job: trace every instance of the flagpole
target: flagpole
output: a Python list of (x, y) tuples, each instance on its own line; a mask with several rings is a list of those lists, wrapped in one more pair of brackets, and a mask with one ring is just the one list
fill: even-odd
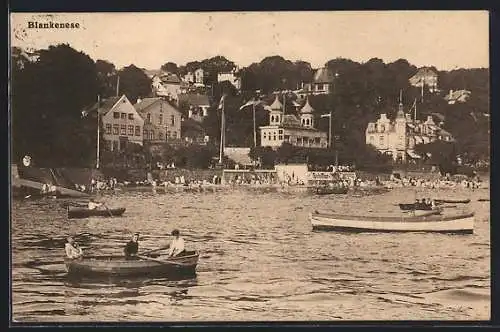
[(97, 98), (97, 150), (96, 165), (96, 169), (99, 169), (100, 159), (100, 114), (99, 110), (100, 106), (100, 95), (98, 95)]
[[(221, 132), (220, 145), (219, 164), (222, 164), (222, 160), (224, 144), (224, 140), (225, 122), (225, 118), (224, 120), (225, 114), (224, 115), (225, 104), (224, 99), (222, 101), (221, 120)], [(223, 96), (220, 98), (224, 98), (225, 97)]]
[(256, 112), (255, 107), (255, 101), (252, 106), (253, 108), (253, 133), (254, 143), (254, 147), (256, 147), (256, 117), (255, 110)]

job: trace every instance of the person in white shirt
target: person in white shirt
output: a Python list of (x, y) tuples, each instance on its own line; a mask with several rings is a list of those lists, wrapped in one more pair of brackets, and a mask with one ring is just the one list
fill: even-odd
[(96, 202), (95, 203), (94, 199), (90, 199), (88, 205), (88, 209), (90, 210), (94, 210), (102, 206), (104, 204)]
[(83, 252), (82, 250), (70, 235), (67, 239), (68, 242), (65, 244), (65, 248), (66, 256), (71, 259), (75, 259), (79, 258), (83, 256)]
[(171, 243), (169, 249), (168, 256), (170, 257), (174, 257), (185, 251), (185, 249), (184, 240), (180, 237), (180, 233), (178, 229), (174, 229), (171, 234), (174, 238)]

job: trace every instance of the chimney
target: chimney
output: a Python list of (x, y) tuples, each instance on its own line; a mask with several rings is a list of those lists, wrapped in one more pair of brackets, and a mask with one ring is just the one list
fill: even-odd
[(387, 117), (385, 113), (381, 113), (383, 114), (380, 114), (380, 120), (387, 120)]
[(141, 98), (137, 98), (136, 104), (137, 103), (143, 102), (142, 101), (142, 99)]

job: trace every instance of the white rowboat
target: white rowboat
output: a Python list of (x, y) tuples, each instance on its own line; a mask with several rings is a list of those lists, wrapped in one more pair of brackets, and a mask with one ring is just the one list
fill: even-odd
[(328, 230), (350, 232), (427, 232), (450, 233), (472, 234), (474, 226), (474, 213), (470, 213), (457, 215), (438, 215), (440, 214), (417, 216), (400, 216), (388, 217), (366, 216), (355, 216), (336, 214), (328, 214), (315, 211), (309, 215), (313, 230)]

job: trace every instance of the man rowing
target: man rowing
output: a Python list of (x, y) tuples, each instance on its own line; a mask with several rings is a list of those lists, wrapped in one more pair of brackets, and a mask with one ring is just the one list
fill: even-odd
[(182, 237), (180, 237), (180, 233), (178, 229), (174, 229), (171, 234), (174, 238), (171, 243), (169, 248), (168, 257), (173, 257), (177, 256), (183, 252), (185, 251), (185, 246), (184, 241)]
[(139, 238), (139, 233), (134, 233), (131, 240), (125, 245), (124, 252), (126, 258), (129, 259), (137, 255), (138, 251), (138, 246), (139, 246), (138, 242)]
[(68, 236), (67, 238), (67, 242), (65, 245), (65, 250), (67, 258), (73, 259), (77, 259), (83, 256), (83, 252), (81, 248), (79, 247), (78, 243), (75, 242), (72, 236)]

